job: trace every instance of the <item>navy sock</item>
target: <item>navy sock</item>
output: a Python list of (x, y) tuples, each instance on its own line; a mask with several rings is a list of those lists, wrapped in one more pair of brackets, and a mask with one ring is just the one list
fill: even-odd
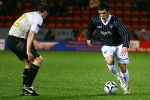
[(28, 87), (32, 86), (32, 84), (37, 74), (39, 67), (33, 64), (31, 64), (31, 66), (28, 76), (27, 80), (25, 85)]
[(29, 69), (26, 69), (25, 67), (23, 74), (23, 86), (25, 84), (28, 77)]

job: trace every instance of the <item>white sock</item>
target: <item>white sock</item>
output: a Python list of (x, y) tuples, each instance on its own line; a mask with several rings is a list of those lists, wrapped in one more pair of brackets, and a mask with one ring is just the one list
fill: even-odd
[(115, 64), (110, 66), (110, 65), (107, 64), (108, 67), (110, 71), (114, 74), (115, 74), (116, 78), (119, 79), (120, 77), (120, 75), (117, 68)]
[(121, 75), (124, 79), (127, 85), (128, 85), (129, 77), (129, 73), (127, 68), (125, 73), (120, 72)]

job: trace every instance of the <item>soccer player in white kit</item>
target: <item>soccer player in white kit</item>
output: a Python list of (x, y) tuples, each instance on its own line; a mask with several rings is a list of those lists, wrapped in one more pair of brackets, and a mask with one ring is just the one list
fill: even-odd
[[(101, 45), (101, 50), (106, 62), (108, 67), (111, 72), (115, 75), (124, 91), (124, 94), (129, 94), (130, 92), (128, 85), (129, 77), (128, 69), (126, 68), (126, 64), (129, 64), (128, 51), (130, 40), (130, 33), (124, 25), (118, 18), (113, 15), (110, 14), (110, 9), (108, 4), (106, 3), (101, 3), (99, 7), (98, 6), (98, 11), (99, 15), (93, 17), (90, 21), (88, 25), (87, 38), (87, 44), (90, 46), (92, 46), (92, 35), (95, 29), (97, 28), (98, 32), (99, 32)], [(115, 64), (114, 58), (116, 58), (116, 62), (117, 62), (120, 69), (120, 74)]]
[(23, 85), (21, 95), (27, 95), (38, 96), (39, 94), (33, 88), (32, 84), (34, 80), (43, 61), (43, 59), (41, 55), (39, 54), (38, 53), (33, 44), (34, 35), (37, 34), (43, 22), (43, 19), (47, 17), (49, 10), (48, 5), (44, 3), (41, 3), (36, 7), (34, 12), (29, 12), (25, 13), (19, 18), (15, 21), (9, 31), (8, 40), (8, 45), (11, 51), (16, 54), (16, 55), (20, 60), (24, 62), (25, 66), (23, 74)]

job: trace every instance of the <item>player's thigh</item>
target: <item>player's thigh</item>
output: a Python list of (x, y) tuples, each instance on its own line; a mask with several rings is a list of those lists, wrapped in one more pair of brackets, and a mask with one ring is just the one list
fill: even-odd
[(121, 64), (125, 64), (129, 63), (128, 51), (125, 55), (121, 55), (122, 45), (120, 45), (116, 48), (118, 49), (116, 52), (116, 61)]
[(16, 54), (16, 55), (20, 60), (25, 59), (29, 58), (28, 57), (26, 53), (26, 40), (11, 36), (9, 37), (8, 38), (8, 45), (11, 51)]
[(101, 49), (101, 50), (106, 62), (109, 64), (111, 64), (114, 60), (114, 55), (115, 47), (105, 46), (104, 45)]
[(35, 48), (33, 42), (31, 48), (31, 53), (33, 54), (34, 58), (34, 59), (38, 57), (40, 57), (40, 55), (36, 49)]
[(101, 50), (104, 57), (106, 58), (106, 57), (111, 55), (114, 56), (114, 52), (115, 48), (114, 47), (106, 46), (102, 46)]

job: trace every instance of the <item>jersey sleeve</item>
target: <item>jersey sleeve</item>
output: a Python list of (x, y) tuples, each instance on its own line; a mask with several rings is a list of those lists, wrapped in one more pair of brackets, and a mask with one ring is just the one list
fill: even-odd
[(34, 31), (36, 34), (37, 34), (39, 30), (41, 25), (42, 25), (43, 21), (43, 19), (39, 17), (37, 17), (34, 21), (32, 25), (31, 26), (30, 30)]
[(96, 25), (94, 23), (94, 17), (89, 21), (88, 25), (87, 36), (87, 40), (88, 40), (92, 39), (92, 35), (95, 29), (96, 29)]
[(130, 42), (130, 32), (129, 31), (125, 26), (120, 20), (117, 20), (117, 25), (119, 32), (123, 37), (124, 41), (123, 42), (123, 47), (125, 47), (129, 48)]

